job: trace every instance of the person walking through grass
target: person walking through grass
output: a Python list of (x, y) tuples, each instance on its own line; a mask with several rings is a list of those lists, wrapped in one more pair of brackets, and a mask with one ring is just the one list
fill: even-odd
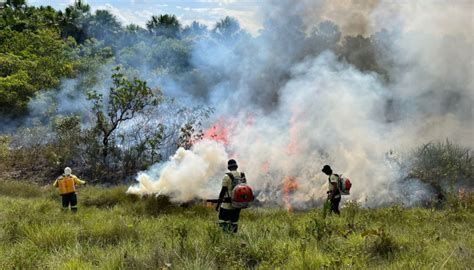
[[(329, 182), (327, 194), (328, 194), (327, 202), (326, 203), (330, 204), (329, 208), (331, 213), (332, 212), (333, 212), (338, 215), (340, 214), (339, 206), (341, 199), (341, 194), (340, 190), (338, 186), (339, 175), (333, 173), (332, 168), (328, 165), (324, 165), (322, 172), (327, 175), (328, 175), (328, 182)], [(325, 206), (325, 211), (327, 211), (326, 208)]]
[(58, 188), (60, 194), (62, 198), (62, 207), (64, 211), (68, 210), (70, 206), (72, 212), (75, 213), (78, 211), (77, 207), (76, 184), (86, 184), (86, 182), (81, 180), (76, 176), (72, 174), (71, 168), (67, 167), (64, 170), (64, 174), (57, 178), (54, 183), (53, 186)]

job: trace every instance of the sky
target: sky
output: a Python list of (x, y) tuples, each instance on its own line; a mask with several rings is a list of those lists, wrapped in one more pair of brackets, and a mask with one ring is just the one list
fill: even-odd
[[(125, 25), (133, 23), (138, 25), (145, 26), (146, 21), (153, 15), (168, 14), (175, 14), (183, 25), (188, 25), (193, 21), (197, 21), (210, 27), (213, 27), (215, 23), (226, 16), (230, 16), (238, 19), (242, 27), (251, 33), (255, 35), (262, 26), (259, 14), (262, 11), (261, 6), (264, 0), (176, 0), (172, 1), (150, 0), (85, 0), (91, 7), (92, 11), (100, 9), (104, 9), (109, 11), (113, 14)], [(27, 4), (35, 6), (49, 5), (57, 9), (63, 10), (75, 0), (29, 0)]]

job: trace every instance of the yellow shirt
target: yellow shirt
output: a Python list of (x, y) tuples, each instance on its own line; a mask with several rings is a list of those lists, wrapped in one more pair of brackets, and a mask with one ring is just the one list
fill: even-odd
[(76, 176), (72, 174), (70, 175), (63, 175), (56, 179), (53, 185), (54, 187), (58, 187), (61, 195), (70, 193), (75, 192), (75, 185), (78, 184), (85, 184), (85, 181), (80, 180), (77, 176)]
[[(231, 197), (232, 191), (232, 181), (230, 177), (226, 174), (223, 179), (222, 182), (222, 187), (227, 187), (227, 193), (224, 198), (226, 199), (227, 198)], [(234, 209), (234, 208), (230, 202), (223, 202), (221, 206), (222, 208), (227, 209)], [(242, 174), (238, 171), (237, 170), (229, 172), (235, 177), (240, 177), (241, 175)]]

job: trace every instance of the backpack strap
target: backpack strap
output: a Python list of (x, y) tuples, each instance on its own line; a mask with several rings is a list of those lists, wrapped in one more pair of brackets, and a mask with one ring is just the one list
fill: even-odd
[(246, 178), (245, 173), (241, 172), (241, 177), (242, 183), (246, 183)]
[(234, 187), (235, 182), (235, 178), (233, 174), (229, 172), (230, 173), (226, 173), (226, 174), (231, 180), (231, 185), (230, 189), (227, 190), (227, 194), (228, 198), (231, 198), (231, 193)]

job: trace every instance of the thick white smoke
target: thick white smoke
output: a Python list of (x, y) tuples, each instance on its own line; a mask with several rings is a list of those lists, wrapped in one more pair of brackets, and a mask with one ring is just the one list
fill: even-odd
[[(191, 200), (195, 198), (210, 198), (213, 194), (210, 179), (215, 179), (216, 175), (224, 169), (227, 156), (223, 144), (206, 140), (194, 145), (191, 151), (179, 148), (175, 154), (164, 164), (158, 164), (153, 167), (147, 172), (140, 173), (138, 176), (139, 186), (129, 187), (128, 193), (137, 194), (160, 194), (171, 195), (173, 201), (181, 202)], [(159, 174), (159, 179), (155, 177)]]
[[(406, 175), (392, 150), (402, 153), (422, 143), (448, 138), (468, 146), (473, 146), (474, 128), (473, 105), (473, 26), (471, 17), (472, 1), (461, 1), (452, 5), (441, 0), (421, 5), (409, 2), (391, 3), (373, 1), (361, 6), (354, 1), (273, 1), (266, 7), (269, 12), (261, 36), (251, 42), (237, 40), (233, 50), (209, 43), (199, 43), (194, 52), (194, 65), (216, 70), (223, 79), (209, 90), (212, 103), (216, 108), (216, 119), (221, 119), (228, 129), (227, 142), (219, 157), (206, 162), (209, 156), (204, 148), (215, 149), (215, 145), (205, 141), (189, 151), (180, 150), (169, 162), (138, 176), (139, 186), (130, 188), (130, 192), (167, 194), (177, 201), (217, 196), (219, 179), (224, 175), (226, 156), (236, 158), (251, 184), (259, 194), (258, 199), (271, 203), (281, 203), (285, 177), (295, 178), (299, 187), (288, 196), (295, 205), (304, 207), (325, 197), (326, 177), (320, 171), (324, 164), (330, 164), (336, 173), (342, 173), (353, 181), (353, 190), (348, 198), (358, 200), (371, 207), (401, 200), (409, 204), (417, 202), (429, 193), (427, 187), (416, 181), (406, 182), (401, 178)], [(331, 19), (340, 25), (343, 33), (370, 35), (385, 27), (389, 34), (383, 41), (386, 55), (381, 55), (379, 61), (391, 61), (388, 81), (375, 73), (363, 72), (339, 59), (330, 51), (319, 52), (306, 34), (324, 19)], [(347, 4), (359, 8), (360, 12), (351, 12), (351, 16), (342, 16), (338, 7)], [(176, 155), (182, 159), (197, 160), (192, 170), (185, 166), (176, 166)], [(187, 176), (193, 169), (197, 171), (195, 180)]]

